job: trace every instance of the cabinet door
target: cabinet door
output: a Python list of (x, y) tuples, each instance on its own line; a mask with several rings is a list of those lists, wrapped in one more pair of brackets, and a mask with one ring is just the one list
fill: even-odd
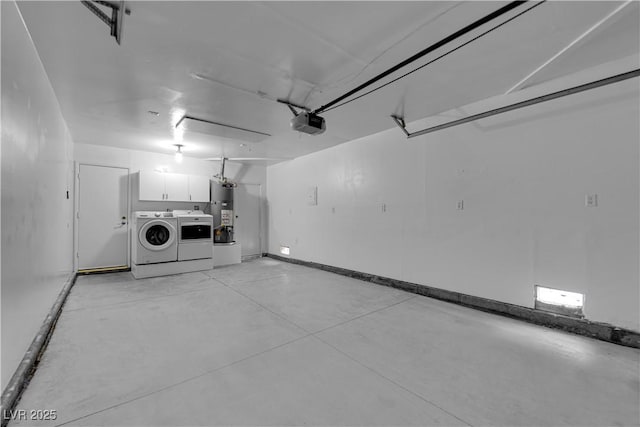
[(189, 201), (188, 179), (188, 175), (184, 174), (165, 173), (165, 191), (167, 195), (167, 200), (172, 201)]
[(165, 183), (164, 174), (158, 172), (141, 170), (139, 174), (139, 200), (152, 201), (160, 201), (164, 200), (165, 188)]
[(210, 182), (208, 176), (189, 175), (189, 186), (190, 200), (200, 202), (210, 202)]

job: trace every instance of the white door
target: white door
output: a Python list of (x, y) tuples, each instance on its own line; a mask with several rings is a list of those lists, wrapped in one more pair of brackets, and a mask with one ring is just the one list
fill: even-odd
[(261, 184), (238, 184), (234, 191), (234, 208), (236, 217), (234, 224), (235, 240), (241, 244), (241, 256), (244, 258), (262, 254), (261, 241)]
[(125, 168), (97, 166), (80, 164), (79, 169), (78, 214), (78, 244), (77, 253), (79, 270), (85, 270), (101, 268), (120, 268), (128, 266), (128, 212), (129, 170)]

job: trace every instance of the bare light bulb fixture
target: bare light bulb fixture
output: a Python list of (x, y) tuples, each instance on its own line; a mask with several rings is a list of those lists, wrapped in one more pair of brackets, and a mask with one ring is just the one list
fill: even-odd
[(177, 150), (175, 154), (175, 159), (177, 163), (181, 163), (183, 159), (183, 154), (181, 150), (183, 146), (182, 144), (174, 144), (177, 148)]

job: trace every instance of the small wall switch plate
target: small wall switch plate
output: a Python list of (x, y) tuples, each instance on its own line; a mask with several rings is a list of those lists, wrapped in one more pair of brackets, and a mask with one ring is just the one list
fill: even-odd
[(332, 214), (335, 214), (335, 210), (336, 212), (335, 207), (333, 207), (331, 208)]
[(307, 204), (311, 206), (315, 206), (318, 204), (317, 199), (317, 186), (313, 186), (308, 188), (307, 193)]
[(460, 200), (457, 202), (456, 209), (459, 210), (464, 210), (464, 200)]
[(585, 197), (585, 206), (588, 207), (597, 207), (598, 205), (598, 195), (596, 194), (587, 194)]

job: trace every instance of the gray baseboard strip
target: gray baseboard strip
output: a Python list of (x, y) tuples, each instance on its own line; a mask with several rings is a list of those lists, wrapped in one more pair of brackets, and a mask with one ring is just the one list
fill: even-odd
[(76, 280), (77, 274), (73, 272), (66, 281), (54, 304), (24, 356), (13, 376), (1, 395), (1, 409), (2, 415), (1, 422), (1, 426), (4, 427), (10, 422), (10, 413), (16, 406), (22, 393), (28, 384), (36, 369), (41, 357), (45, 350), (49, 341), (68, 295)]
[(243, 262), (252, 260), (260, 258), (264, 256), (264, 254), (256, 254), (254, 255), (246, 255), (241, 257), (241, 261)]
[(568, 332), (634, 348), (640, 348), (640, 333), (635, 331), (600, 322), (593, 322), (586, 319), (575, 318), (526, 307), (456, 292), (379, 276), (318, 263), (291, 258), (269, 253), (263, 255), (279, 260), (323, 270), (377, 284), (400, 289), (413, 293), (480, 310), (513, 318), (548, 327), (563, 330)]

